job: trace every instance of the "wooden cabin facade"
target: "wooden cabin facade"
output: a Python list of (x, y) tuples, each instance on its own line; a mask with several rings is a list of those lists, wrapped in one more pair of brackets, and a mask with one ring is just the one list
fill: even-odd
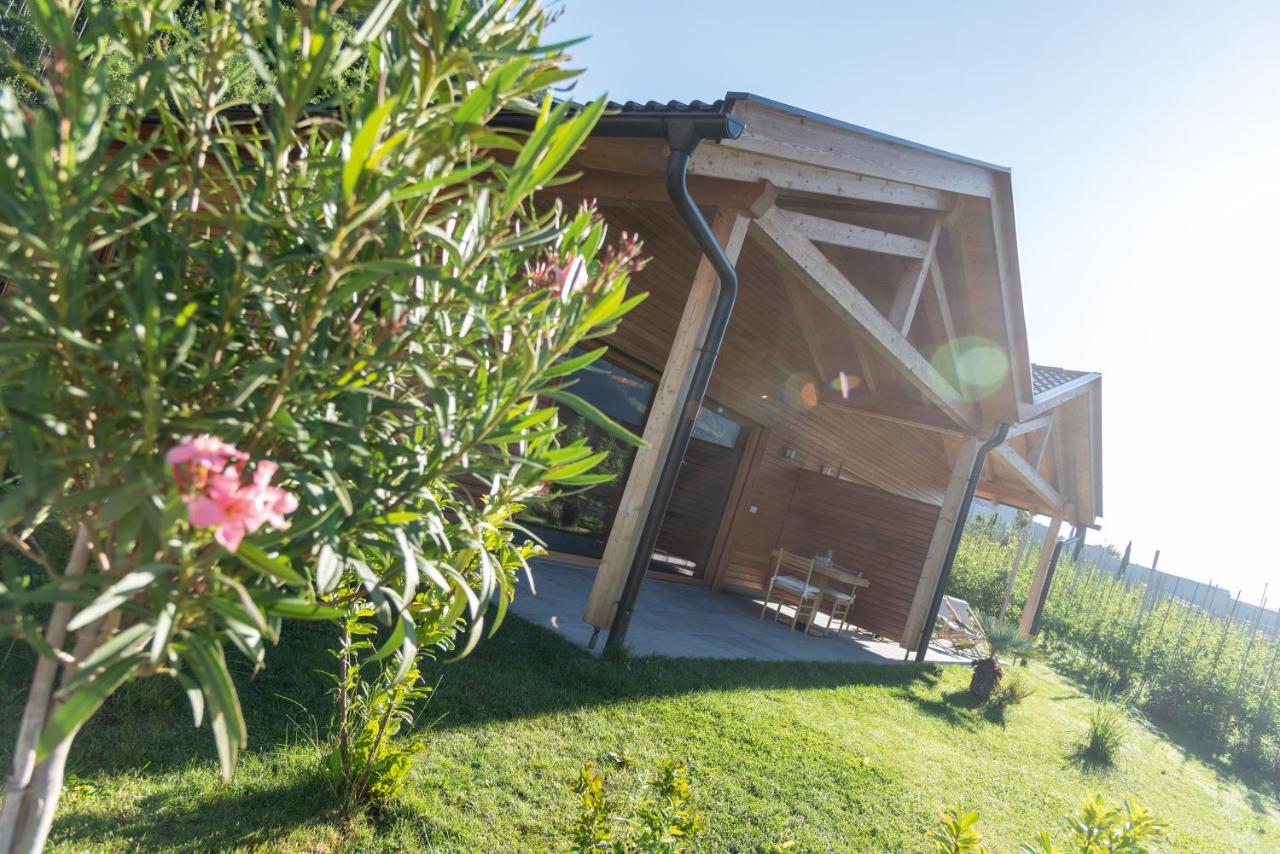
[[(650, 565), (652, 578), (753, 594), (767, 585), (771, 550), (781, 547), (804, 554), (834, 553), (837, 563), (863, 572), (871, 585), (859, 594), (854, 623), (911, 647), (933, 625), (929, 607), (974, 464), (997, 425), (1007, 425), (1008, 437), (985, 457), (976, 494), (1051, 517), (1050, 538), (1064, 522), (1091, 525), (1101, 513), (1100, 375), (1032, 365), (1028, 354), (1008, 170), (909, 143), (749, 95), (731, 94), (717, 103), (626, 105), (623, 112), (671, 115), (719, 112), (741, 124), (740, 136), (700, 144), (689, 163), (689, 189), (738, 272), (738, 298)], [(645, 436), (647, 448), (619, 452), (620, 481), (561, 518), (542, 518), (551, 546), (599, 564), (584, 620), (608, 629), (670, 439), (718, 283), (714, 270), (671, 205), (664, 182), (669, 150), (662, 140), (592, 136), (571, 166), (578, 178), (548, 191), (568, 202), (593, 197), (613, 229), (639, 234), (650, 262), (634, 285), (650, 295), (608, 340), (609, 359), (583, 388), (604, 409)], [(1048, 568), (1041, 563), (1033, 595)]]

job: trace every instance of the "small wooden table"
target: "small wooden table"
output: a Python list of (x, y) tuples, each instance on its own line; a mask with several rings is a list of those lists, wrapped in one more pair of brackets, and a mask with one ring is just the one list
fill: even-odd
[[(821, 606), (823, 599), (830, 595), (835, 603), (839, 601), (829, 592), (833, 582), (853, 586), (856, 595), (856, 589), (869, 587), (869, 582), (859, 573), (855, 573), (833, 564), (825, 564), (819, 560), (815, 560), (813, 566), (813, 585), (819, 588), (819, 592), (809, 624), (806, 628), (806, 633), (811, 633), (813, 620)], [(830, 636), (832, 633), (829, 627), (823, 636)], [(847, 619), (848, 611), (846, 611), (844, 619)]]

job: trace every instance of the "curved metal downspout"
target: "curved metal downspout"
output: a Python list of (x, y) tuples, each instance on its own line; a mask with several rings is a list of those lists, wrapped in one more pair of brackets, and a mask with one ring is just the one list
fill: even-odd
[(702, 128), (690, 122), (670, 122), (665, 129), (670, 152), (667, 166), (666, 187), (671, 201), (705, 256), (718, 273), (718, 290), (705, 338), (698, 351), (692, 377), (685, 396), (670, 448), (665, 456), (653, 500), (645, 520), (636, 550), (618, 602), (605, 646), (606, 653), (622, 651), (638, 594), (643, 583), (676, 483), (704, 396), (724, 338), (737, 295), (737, 272), (690, 195), (687, 185), (687, 170), (693, 152), (705, 137)]
[(969, 476), (945, 556), (931, 600), (931, 605), (925, 617), (915, 655), (916, 662), (924, 662), (933, 632), (933, 628), (952, 569), (976, 489), (981, 476), (985, 460), (990, 451), (1004, 442), (1011, 425), (1003, 423), (997, 425), (993, 435), (979, 447)]

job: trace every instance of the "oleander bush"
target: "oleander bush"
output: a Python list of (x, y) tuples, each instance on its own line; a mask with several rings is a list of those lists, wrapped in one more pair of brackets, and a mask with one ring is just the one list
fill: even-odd
[[(638, 252), (634, 241), (611, 239), (593, 211), (534, 207), (532, 193), (555, 179), (605, 105), (556, 103), (550, 92), (570, 77), (562, 47), (539, 45), (546, 16), (535, 0), (224, 0), (201, 4), (171, 0), (32, 0), (20, 28), (7, 23), (0, 111), (0, 532), (26, 563), (3, 562), (0, 609), (5, 629), (38, 652), (0, 820), (0, 851), (39, 849), (50, 827), (68, 753), (78, 729), (122, 683), (167, 675), (185, 688), (196, 722), (209, 721), (224, 773), (230, 775), (247, 734), (226, 657), (240, 654), (257, 668), (288, 620), (331, 620), (347, 643), (339, 652), (336, 780), (346, 799), (364, 803), (394, 790), (398, 759), (387, 754), (390, 727), (410, 722), (424, 691), (416, 680), (420, 657), (438, 648), (463, 653), (500, 624), (523, 553), (510, 552), (511, 510), (554, 489), (578, 489), (599, 481), (600, 453), (561, 437), (560, 406), (620, 433), (567, 387), (565, 378), (601, 353), (581, 344), (609, 331), (634, 302), (625, 292)], [(490, 120), (504, 108), (536, 116), (532, 132), (501, 132)], [(46, 532), (59, 523), (75, 538), (67, 561), (55, 563)]]

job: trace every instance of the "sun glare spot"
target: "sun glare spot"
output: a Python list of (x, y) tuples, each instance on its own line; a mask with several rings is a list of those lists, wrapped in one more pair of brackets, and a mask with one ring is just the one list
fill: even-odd
[(932, 364), (949, 382), (953, 384), (964, 398), (971, 400), (983, 400), (996, 393), (1004, 384), (1009, 374), (1009, 361), (1000, 345), (989, 339), (979, 336), (965, 336), (939, 348), (931, 360)]
[(801, 411), (811, 409), (818, 404), (818, 387), (814, 381), (809, 375), (802, 373), (794, 373), (789, 376), (784, 384), (784, 398), (790, 406)]
[(861, 376), (840, 371), (830, 382), (830, 386), (832, 390), (838, 392), (843, 398), (848, 399), (852, 391), (861, 386), (863, 382)]

